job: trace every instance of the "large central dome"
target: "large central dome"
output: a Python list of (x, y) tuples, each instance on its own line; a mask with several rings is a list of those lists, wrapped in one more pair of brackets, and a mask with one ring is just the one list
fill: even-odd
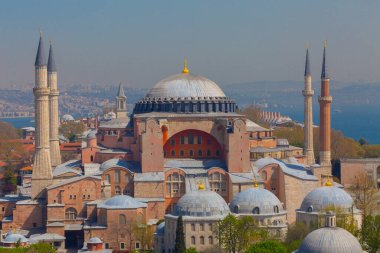
[(162, 80), (155, 85), (142, 100), (135, 104), (134, 113), (137, 114), (153, 112), (186, 113), (234, 113), (236, 109), (235, 102), (226, 96), (220, 87), (214, 82), (204, 77), (194, 75), (189, 73), (186, 64), (183, 73), (171, 76)]
[(169, 98), (183, 98), (187, 97), (191, 98), (206, 97), (211, 98), (222, 97), (226, 97), (226, 96), (219, 86), (214, 82), (204, 77), (198, 76), (192, 74), (186, 73), (182, 73), (180, 74), (174, 75), (164, 79), (157, 83), (149, 92), (146, 96), (148, 98), (162, 98), (160, 99)]

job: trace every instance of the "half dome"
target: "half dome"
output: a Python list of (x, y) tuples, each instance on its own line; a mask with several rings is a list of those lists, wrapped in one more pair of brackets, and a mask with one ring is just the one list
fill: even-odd
[(138, 201), (132, 197), (127, 195), (118, 195), (106, 200), (101, 204), (100, 203), (99, 208), (114, 209), (130, 209), (143, 208), (147, 207), (147, 204), (142, 202)]

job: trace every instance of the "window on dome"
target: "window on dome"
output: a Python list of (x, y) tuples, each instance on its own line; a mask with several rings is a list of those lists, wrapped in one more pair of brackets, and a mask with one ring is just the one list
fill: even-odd
[(237, 204), (234, 208), (234, 213), (239, 214), (239, 207)]
[(279, 213), (279, 207), (278, 206), (274, 206), (274, 213)]
[(67, 208), (65, 212), (65, 219), (68, 220), (75, 220), (77, 216), (77, 212), (75, 208), (71, 207), (69, 208)]
[(313, 207), (311, 206), (309, 206), (307, 210), (307, 212), (313, 212)]
[(116, 186), (115, 189), (115, 195), (121, 195), (121, 188), (118, 186)]
[(125, 225), (126, 223), (126, 216), (124, 214), (120, 214), (119, 217), (119, 225)]
[(253, 210), (253, 214), (260, 214), (260, 211), (259, 207), (255, 207)]

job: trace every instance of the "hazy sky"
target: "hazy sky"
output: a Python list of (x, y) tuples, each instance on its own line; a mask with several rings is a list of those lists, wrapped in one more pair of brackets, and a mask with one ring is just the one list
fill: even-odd
[(254, 1), (204, 1), (157, 1), (67, 0), (63, 1), (3, 0), (0, 6), (0, 87), (12, 85), (25, 86), (34, 82), (34, 61), (38, 40), (38, 30), (42, 29), (45, 40), (45, 49), (47, 54), (49, 38), (53, 40), (60, 84), (91, 83), (114, 85), (121, 81), (132, 87), (150, 87), (164, 77), (180, 72), (184, 56), (188, 57), (190, 72), (208, 77), (221, 85), (264, 80), (302, 80), (305, 54), (305, 44), (309, 42), (311, 53), (312, 73), (315, 79), (319, 79), (321, 64), (323, 40), (328, 39), (328, 65), (332, 79), (343, 81), (380, 82), (380, 0), (343, 0), (339, 1), (323, 0), (314, 1), (300, 0), (274, 1), (270, 0)]

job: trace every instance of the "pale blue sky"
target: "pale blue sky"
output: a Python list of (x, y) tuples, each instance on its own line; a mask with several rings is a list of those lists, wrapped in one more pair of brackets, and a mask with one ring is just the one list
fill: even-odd
[(53, 39), (56, 61), (61, 85), (76, 83), (94, 83), (108, 85), (114, 85), (121, 81), (132, 87), (149, 87), (166, 76), (177, 73), (181, 70), (183, 57), (187, 55), (191, 72), (208, 77), (222, 85), (263, 80), (302, 80), (305, 51), (305, 44), (309, 42), (311, 53), (312, 73), (315, 80), (319, 79), (322, 54), (322, 40), (328, 39), (328, 64), (332, 79), (343, 81), (380, 82), (380, 0), (342, 0), (338, 1), (324, 0), (315, 1), (299, 0), (276, 1), (272, 0), (254, 1), (224, 1), (220, 0), (208, 1), (203, 0), (193, 1), (124, 1), (76, 0), (54, 1), (31, 1), (9, 0), (0, 2), (0, 87), (11, 84), (23, 86), (34, 81), (33, 66), (38, 39), (38, 30), (43, 29), (46, 53), (49, 39)]

